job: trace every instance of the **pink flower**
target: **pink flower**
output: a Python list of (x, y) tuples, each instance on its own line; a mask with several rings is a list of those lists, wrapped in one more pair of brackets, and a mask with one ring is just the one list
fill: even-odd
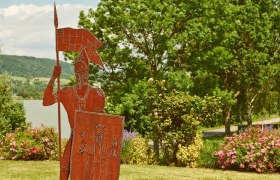
[(35, 136), (35, 140), (36, 139), (40, 138), (40, 134), (36, 134)]
[(267, 148), (263, 148), (262, 150), (261, 148), (261, 152), (265, 154), (267, 150), (265, 149)]
[(16, 156), (14, 156), (13, 155), (12, 160), (14, 160), (18, 157)]
[(243, 169), (245, 168), (245, 165), (244, 164), (240, 164), (240, 166), (239, 167)]
[(15, 147), (16, 147), (16, 141), (15, 143), (14, 141), (10, 143), (10, 146)]
[(10, 151), (12, 152), (16, 152), (18, 151), (14, 148), (10, 148)]
[(221, 150), (217, 152), (217, 156), (218, 154), (219, 159), (223, 160), (224, 158), (224, 152)]
[(23, 145), (25, 148), (29, 143), (28, 142), (24, 142)]
[(36, 153), (40, 152), (40, 148), (34, 147), (33, 147), (29, 149), (33, 152), (32, 153), (36, 154)]
[(49, 139), (47, 138), (43, 138), (43, 142), (49, 142)]

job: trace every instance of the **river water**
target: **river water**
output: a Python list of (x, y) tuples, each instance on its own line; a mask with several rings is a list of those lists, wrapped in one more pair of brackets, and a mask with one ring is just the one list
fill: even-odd
[[(26, 114), (26, 121), (32, 123), (32, 127), (41, 127), (42, 124), (46, 126), (55, 128), (57, 131), (58, 127), (58, 115), (57, 104), (55, 104), (51, 106), (43, 106), (42, 104), (42, 100), (24, 100), (23, 103)], [(67, 114), (62, 104), (61, 105), (61, 134), (62, 138), (69, 138), (70, 134), (70, 127), (68, 121)]]

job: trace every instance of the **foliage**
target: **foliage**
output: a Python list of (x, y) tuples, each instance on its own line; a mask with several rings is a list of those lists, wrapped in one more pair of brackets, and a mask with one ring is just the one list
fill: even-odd
[(126, 163), (130, 157), (129, 158), (129, 154), (131, 150), (131, 141), (132, 139), (137, 137), (137, 133), (135, 132), (130, 132), (126, 130), (124, 130), (123, 133), (122, 145), (121, 156), (121, 163)]
[(135, 132), (130, 132), (126, 130), (124, 130), (123, 135), (123, 141), (121, 159), (121, 163), (126, 164), (134, 164), (141, 165), (154, 164), (155, 162), (155, 158), (151, 149), (148, 145), (147, 140), (138, 136), (137, 135)]
[[(0, 74), (7, 74), (7, 73), (13, 76), (25, 77), (25, 78), (46, 77), (51, 77), (53, 69), (53, 67), (56, 64), (54, 60), (42, 58), (29, 57), (25, 56), (5, 55), (0, 55)], [(68, 63), (64, 62), (60, 62), (60, 65), (62, 68), (61, 78), (63, 78), (67, 79), (74, 75), (74, 71), (72, 66)]]
[[(229, 135), (231, 123), (245, 118), (250, 125), (252, 112), (257, 113), (268, 107), (267, 103), (258, 103), (264, 101), (272, 91), (277, 92), (279, 82), (279, 34), (280, 20), (279, 1), (246, 1), (218, 0), (202, 1), (192, 0), (188, 1), (160, 0), (123, 1), (101, 0), (96, 10), (90, 9), (87, 14), (80, 12), (79, 26), (88, 29), (102, 41), (106, 44), (98, 50), (106, 65), (105, 71), (91, 68), (92, 77), (101, 82), (109, 98), (110, 105), (108, 111), (127, 116), (127, 129), (136, 131), (153, 139), (155, 146), (155, 153), (159, 156), (159, 145), (164, 148), (168, 163), (173, 162), (177, 163), (175, 155), (178, 150), (178, 140), (182, 139), (183, 143), (192, 142), (198, 125), (213, 126), (223, 123), (226, 127), (226, 134)], [(190, 134), (182, 128), (189, 123), (189, 127), (194, 127)], [(169, 107), (180, 115), (164, 110)], [(177, 109), (172, 109), (173, 102), (178, 105)], [(188, 94), (186, 98), (182, 96), (181, 92)], [(172, 138), (176, 138), (174, 147)], [(273, 104), (273, 109), (276, 109), (277, 104)], [(174, 92), (179, 92), (175, 96)]]
[(13, 101), (12, 96), (10, 81), (9, 77), (8, 77), (4, 75), (0, 75), (0, 141), (2, 137), (4, 134), (11, 132), (17, 128), (19, 128), (17, 127), (23, 128), (26, 126), (24, 109), (23, 108), (23, 104), (18, 102)]
[(220, 135), (218, 136), (203, 138), (203, 146), (200, 151), (200, 153), (198, 161), (198, 165), (199, 167), (210, 168), (215, 168), (216, 166), (216, 159), (212, 157), (213, 152), (218, 150), (220, 147), (220, 145), (223, 141), (224, 135)]
[[(48, 81), (52, 74), (53, 67), (56, 64), (54, 60), (48, 59), (43, 59), (39, 58), (22, 56), (4, 55), (0, 55), (0, 74), (7, 74), (12, 76), (11, 84), (12, 88), (13, 94), (14, 95), (21, 97), (24, 99), (42, 99), (42, 96)], [(60, 62), (62, 69), (61, 80), (65, 79), (68, 79), (74, 75), (73, 67), (68, 63), (64, 62)]]
[(38, 79), (33, 80), (35, 81), (30, 81), (30, 79), (27, 79), (27, 80), (23, 82), (18, 80), (12, 80), (12, 85), (13, 93), (17, 96), (19, 96), (25, 99), (42, 99), (43, 94), (45, 89), (47, 85), (47, 83)]
[(107, 112), (113, 114), (120, 114), (125, 116), (126, 118), (125, 128), (131, 131), (136, 131), (142, 135), (146, 135), (151, 129), (150, 124), (150, 120), (149, 113), (152, 111), (146, 106), (149, 96), (149, 94), (147, 81), (140, 81), (132, 87), (133, 89), (131, 93), (126, 93), (122, 96), (121, 96), (119, 100), (121, 102), (115, 105), (113, 105), (111, 101), (110, 103), (110, 98), (109, 96), (108, 103), (106, 109)]
[[(183, 91), (189, 91), (191, 95), (196, 95), (200, 97), (221, 95), (221, 101), (223, 109), (222, 119), (218, 120), (227, 126), (227, 134), (231, 123), (231, 116), (236, 122), (240, 116), (246, 118), (250, 122), (252, 107), (262, 106), (264, 109), (266, 104), (256, 102), (256, 98), (261, 98), (258, 94), (267, 94), (273, 89), (277, 88), (279, 76), (278, 70), (279, 49), (277, 45), (279, 41), (277, 29), (279, 25), (279, 1), (272, 1), (265, 3), (261, 1), (244, 1), (240, 2), (227, 0), (195, 1), (180, 1), (168, 0), (163, 2), (158, 0), (153, 1), (145, 0), (131, 2), (126, 0), (120, 1), (102, 0), (95, 11), (90, 9), (87, 14), (81, 11), (79, 26), (89, 30), (106, 44), (98, 51), (107, 66), (104, 72), (92, 67), (93, 77), (98, 81), (102, 82), (111, 104), (119, 108), (114, 110), (128, 117), (129, 124), (127, 128), (139, 131), (141, 133), (151, 131), (149, 127), (153, 118), (151, 112), (154, 107), (153, 103), (143, 103), (139, 98), (141, 94), (135, 94), (135, 84), (147, 87), (144, 82), (151, 78), (160, 82), (178, 78), (179, 81), (168, 82), (165, 86), (169, 94), (172, 90)], [(149, 97), (144, 93), (150, 90), (157, 96), (161, 94), (161, 89), (148, 87), (143, 94), (145, 99)], [(132, 100), (140, 107), (138, 112), (133, 105), (129, 105), (128, 99)], [(186, 82), (182, 81), (184, 79), (182, 75), (186, 76), (182, 72), (189, 75)], [(135, 123), (135, 119), (141, 119), (139, 123)]]
[(261, 127), (254, 127), (256, 128), (251, 128), (240, 134), (235, 134), (231, 137), (226, 137), (223, 144), (221, 146), (219, 151), (215, 151), (213, 154), (217, 161), (218, 166), (223, 169), (234, 169), (255, 171), (259, 173), (265, 172), (269, 172), (280, 171), (279, 161), (280, 141), (280, 130), (270, 129), (261, 129)]
[[(234, 99), (238, 100), (236, 105), (224, 106), (224, 116), (227, 128), (230, 126), (231, 117), (237, 117), (242, 116), (247, 119), (249, 124), (251, 123), (251, 115), (253, 107), (261, 106), (266, 109), (265, 104), (256, 103), (256, 98), (263, 98), (267, 96), (258, 96), (262, 93), (263, 95), (269, 93), (272, 89), (277, 88), (279, 74), (276, 73), (279, 61), (279, 50), (278, 46), (279, 42), (277, 27), (279, 27), (279, 1), (271, 1), (267, 2), (261, 1), (229, 1), (212, 0), (207, 2), (202, 1), (203, 6), (199, 6), (200, 13), (199, 18), (192, 19), (187, 27), (188, 31), (186, 38), (193, 43), (189, 47), (190, 49), (184, 57), (188, 60), (189, 65), (188, 70), (191, 71), (196, 81), (195, 86), (196, 93), (203, 93), (208, 94), (218, 87), (220, 90), (229, 92), (235, 94)], [(202, 72), (207, 75), (201, 76)], [(230, 129), (227, 129), (227, 135)]]
[[(159, 94), (161, 96), (155, 99), (155, 107), (153, 115), (152, 127), (153, 132), (151, 135), (155, 141), (159, 142), (163, 156), (163, 161), (167, 164), (186, 165), (190, 165), (194, 164), (197, 158), (195, 155), (191, 157), (187, 155), (187, 153), (182, 151), (190, 150), (190, 148), (195, 149), (199, 152), (201, 146), (200, 127), (203, 123), (207, 124), (208, 121), (215, 121), (215, 118), (219, 117), (221, 112), (221, 106), (217, 97), (207, 97), (201, 98), (197, 96), (192, 96), (185, 92), (178, 92), (174, 91), (174, 92), (167, 94)], [(187, 157), (189, 160), (193, 160), (193, 162), (187, 162)]]
[(12, 133), (7, 133), (4, 138), (1, 142), (0, 147), (0, 156), (5, 159), (14, 160), (44, 160), (49, 159), (51, 160), (58, 159), (57, 140), (57, 135), (52, 127), (50, 128), (42, 126), (41, 128), (33, 128), (32, 129), (30, 125), (26, 130), (22, 130), (18, 128)]
[(195, 138), (194, 137), (194, 142), (191, 144), (187, 146), (182, 146), (180, 143), (178, 147), (178, 152), (176, 153), (176, 157), (180, 166), (184, 166), (195, 167), (197, 166), (197, 161), (200, 155), (200, 150), (201, 150), (203, 145), (202, 140), (202, 135), (198, 133), (197, 134)]

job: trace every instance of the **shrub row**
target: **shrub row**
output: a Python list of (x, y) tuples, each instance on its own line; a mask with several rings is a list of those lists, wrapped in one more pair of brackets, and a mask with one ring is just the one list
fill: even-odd
[(7, 133), (4, 137), (0, 144), (0, 155), (1, 159), (14, 160), (43, 160), (48, 159), (53, 160), (58, 159), (57, 140), (57, 135), (53, 128), (46, 127), (42, 126), (41, 128), (33, 128), (32, 129), (30, 125), (26, 130), (22, 130), (18, 128), (12, 133)]
[(219, 150), (214, 152), (213, 155), (216, 159), (217, 164), (219, 168), (226, 169), (231, 169), (249, 171), (255, 171), (259, 173), (266, 172), (280, 172), (280, 130), (270, 129), (263, 129), (259, 127), (248, 128), (244, 133), (235, 134), (231, 137), (225, 137), (224, 141)]

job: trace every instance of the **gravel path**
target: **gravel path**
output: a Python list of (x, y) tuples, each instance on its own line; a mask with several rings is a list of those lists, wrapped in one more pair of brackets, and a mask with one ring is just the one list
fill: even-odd
[[(204, 136), (204, 137), (208, 137), (213, 136), (218, 134), (222, 134), (225, 133), (225, 128), (218, 128), (220, 129), (216, 129), (208, 131), (203, 132)], [(276, 118), (272, 119), (266, 120), (255, 122), (252, 123), (254, 124), (268, 124), (280, 122), (280, 118)], [(238, 126), (231, 126), (231, 132), (237, 131), (238, 130)]]

